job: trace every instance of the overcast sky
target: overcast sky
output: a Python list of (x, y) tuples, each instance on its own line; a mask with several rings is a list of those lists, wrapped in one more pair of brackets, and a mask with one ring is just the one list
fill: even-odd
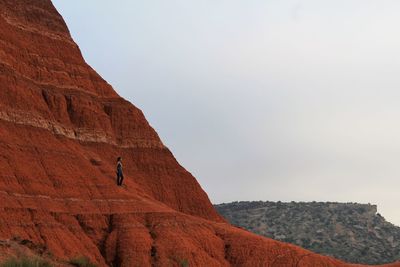
[(238, 200), (329, 201), (375, 203), (382, 215), (393, 223), (400, 225), (400, 34), (400, 1), (394, 0), (303, 0), (193, 0), (118, 0), (53, 0), (69, 27), (85, 58), (121, 95), (143, 110), (148, 120), (184, 167), (193, 173), (214, 203), (228, 202)]

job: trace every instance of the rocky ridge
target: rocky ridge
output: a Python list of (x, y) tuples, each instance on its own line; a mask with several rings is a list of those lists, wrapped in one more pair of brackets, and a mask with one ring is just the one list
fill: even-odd
[(377, 211), (377, 206), (368, 204), (320, 202), (299, 203), (293, 202), (286, 203), (280, 202), (259, 202), (234, 202), (215, 206), (221, 215), (233, 224), (253, 232), (267, 237), (297, 245), (318, 253), (335, 257), (352, 263), (373, 264), (381, 264), (400, 261), (400, 228), (386, 221)]

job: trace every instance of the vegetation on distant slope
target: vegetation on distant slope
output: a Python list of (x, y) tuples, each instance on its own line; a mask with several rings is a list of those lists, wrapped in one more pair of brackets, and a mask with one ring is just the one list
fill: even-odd
[(400, 228), (388, 222), (378, 213), (376, 205), (348, 203), (320, 203), (316, 202), (304, 203), (260, 202), (235, 202), (227, 204), (221, 204), (215, 206), (222, 216), (235, 225), (261, 235), (282, 241), (292, 243), (321, 254), (332, 256), (352, 263), (373, 264), (381, 264), (393, 262), (400, 259)]

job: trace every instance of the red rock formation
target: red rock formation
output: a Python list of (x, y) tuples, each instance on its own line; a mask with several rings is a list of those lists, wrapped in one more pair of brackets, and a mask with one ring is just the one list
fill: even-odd
[[(145, 119), (141, 111), (120, 97), (84, 60), (77, 45), (73, 41), (63, 20), (49, 0), (0, 0), (0, 219), (0, 259), (16, 253), (11, 244), (16, 242), (23, 246), (29, 245), (33, 252), (43, 254), (50, 252), (58, 263), (79, 256), (86, 256), (101, 266), (180, 266), (187, 262), (192, 266), (347, 266), (337, 260), (317, 255), (297, 247), (257, 236), (229, 225), (217, 214), (205, 193), (191, 174), (181, 167)], [(116, 187), (115, 182), (115, 160), (120, 154), (124, 160), (126, 179), (126, 188)]]

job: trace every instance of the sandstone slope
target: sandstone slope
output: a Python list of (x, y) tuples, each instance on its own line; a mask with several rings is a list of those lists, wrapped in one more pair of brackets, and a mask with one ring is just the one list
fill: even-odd
[[(49, 0), (0, 0), (0, 226), (0, 259), (16, 254), (15, 247), (8, 245), (13, 240), (23, 240), (22, 245), (29, 244), (37, 253), (50, 256), (59, 263), (78, 256), (87, 256), (100, 266), (179, 266), (187, 264), (194, 266), (347, 266), (340, 261), (314, 254), (300, 248), (258, 236), (229, 225), (217, 214), (205, 193), (191, 174), (181, 167), (150, 126), (139, 109), (123, 99), (91, 68), (84, 61), (78, 47), (73, 41), (63, 20)], [(120, 155), (124, 158), (127, 188), (115, 187), (114, 175), (115, 158)]]

